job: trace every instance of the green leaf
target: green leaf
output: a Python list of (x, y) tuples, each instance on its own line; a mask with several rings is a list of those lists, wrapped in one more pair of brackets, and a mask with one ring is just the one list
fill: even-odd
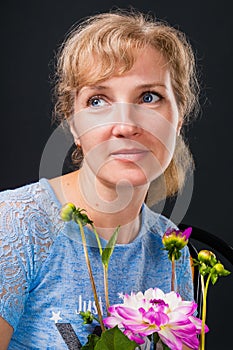
[(167, 345), (162, 342), (163, 350), (170, 350), (170, 349)]
[(99, 340), (100, 339), (99, 336), (98, 336), (94, 334), (90, 334), (89, 336), (88, 334), (88, 342), (83, 346), (82, 346), (81, 350), (94, 350), (95, 348), (95, 346)]
[(106, 266), (108, 266), (109, 261), (114, 249), (117, 239), (120, 226), (118, 226), (115, 230), (113, 234), (107, 244), (104, 250), (103, 249), (102, 258), (102, 263)]
[(212, 273), (211, 276), (211, 281), (213, 285), (217, 282), (218, 278), (218, 274), (216, 273)]
[(125, 349), (130, 350), (134, 350), (139, 346), (136, 342), (129, 340), (127, 336), (126, 336), (121, 332), (117, 326), (113, 327), (115, 328), (109, 329), (103, 332), (100, 339), (97, 343), (94, 349), (97, 350), (121, 350)]
[(160, 338), (159, 337), (158, 333), (156, 332), (154, 333), (153, 334), (153, 338), (154, 344), (157, 344)]
[(228, 270), (224, 269), (221, 274), (221, 276), (228, 276), (231, 272)]

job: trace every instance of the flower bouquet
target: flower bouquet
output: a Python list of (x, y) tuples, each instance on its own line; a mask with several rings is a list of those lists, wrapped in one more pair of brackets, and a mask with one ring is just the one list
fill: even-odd
[[(95, 228), (94, 224), (88, 217), (83, 209), (77, 208), (71, 203), (67, 203), (61, 210), (61, 218), (65, 221), (73, 221), (77, 223), (79, 227), (87, 266), (96, 306), (98, 314), (98, 320), (101, 330), (100, 334), (91, 334), (88, 336), (87, 343), (76, 349), (89, 350), (131, 350), (138, 349), (142, 350), (157, 349), (169, 350), (196, 349), (205, 350), (205, 334), (208, 330), (206, 323), (206, 304), (208, 287), (210, 281), (215, 284), (219, 276), (227, 276), (230, 272), (218, 261), (216, 257), (212, 252), (205, 250), (200, 251), (197, 258), (193, 263), (198, 266), (201, 277), (201, 281), (203, 297), (202, 314), (201, 320), (195, 316), (197, 305), (195, 302), (182, 300), (181, 296), (175, 292), (175, 262), (181, 257), (181, 250), (187, 245), (192, 229), (191, 227), (183, 231), (171, 229), (165, 232), (162, 240), (164, 247), (163, 249), (168, 251), (168, 257), (171, 261), (172, 266), (171, 293), (164, 293), (160, 288), (151, 288), (143, 292), (139, 291), (131, 294), (119, 295), (123, 302), (110, 306), (108, 294), (108, 268), (110, 259), (116, 243), (120, 227), (117, 227), (109, 241), (104, 249), (102, 248), (99, 237)], [(107, 317), (103, 318), (89, 259), (85, 235), (83, 227), (88, 224), (91, 226), (95, 235), (98, 245), (99, 251), (102, 261), (103, 268), (106, 309), (108, 313)], [(84, 324), (90, 324), (96, 317), (92, 315), (90, 311), (80, 312), (80, 315), (83, 319)]]

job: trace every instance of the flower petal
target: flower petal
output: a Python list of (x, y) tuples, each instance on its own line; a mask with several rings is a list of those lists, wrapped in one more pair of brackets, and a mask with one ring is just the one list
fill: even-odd
[(162, 341), (172, 350), (182, 350), (182, 344), (181, 340), (172, 333), (170, 329), (166, 327), (158, 332), (159, 335)]
[(183, 300), (180, 304), (173, 308), (175, 309), (172, 310), (176, 311), (180, 311), (179, 312), (184, 314), (188, 316), (189, 316), (193, 315), (197, 308), (197, 304), (194, 302), (184, 301)]
[[(197, 333), (199, 334), (201, 333), (202, 325), (202, 321), (198, 318), (194, 316), (190, 316), (189, 318), (191, 322), (195, 325)], [(206, 334), (209, 330), (208, 326), (206, 324), (205, 326), (205, 332)]]
[(187, 241), (187, 238), (188, 240), (192, 232), (192, 227), (188, 227), (188, 228), (184, 230), (182, 234), (184, 235), (182, 236), (185, 236)]
[(197, 350), (199, 349), (199, 341), (197, 337), (195, 336), (191, 337), (189, 336), (182, 339), (183, 344), (187, 345), (188, 347), (192, 349)]
[(128, 307), (118, 306), (117, 305), (116, 310), (119, 316), (126, 320), (134, 320), (136, 322), (141, 320), (141, 313), (137, 310)]
[(142, 324), (130, 324), (129, 321), (125, 321), (124, 323), (123, 321), (123, 326), (125, 329), (129, 329), (131, 331), (135, 334), (137, 334), (144, 337), (150, 335), (156, 331), (160, 328), (155, 325), (149, 326), (151, 325), (140, 323)]
[(110, 316), (104, 319), (103, 320), (104, 325), (107, 327), (112, 328), (116, 326), (117, 325), (121, 325), (121, 324), (117, 318), (112, 316)]
[(128, 329), (126, 329), (123, 333), (131, 340), (136, 342), (136, 343), (140, 345), (145, 343), (145, 339), (144, 341), (143, 338), (135, 334)]

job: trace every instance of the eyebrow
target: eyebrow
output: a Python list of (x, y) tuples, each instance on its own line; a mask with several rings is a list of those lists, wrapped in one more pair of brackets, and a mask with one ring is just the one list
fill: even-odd
[[(136, 89), (140, 90), (143, 89), (147, 89), (159, 86), (164, 88), (167, 89), (167, 85), (161, 82), (150, 82), (152, 83), (140, 84), (136, 85), (135, 88)], [(94, 85), (92, 86), (87, 86), (82, 89), (82, 91), (85, 91), (86, 89), (95, 90), (106, 90), (112, 87), (101, 85)]]
[(137, 87), (135, 88), (140, 89), (152, 88), (158, 86), (165, 88), (166, 90), (167, 88), (166, 84), (165, 84), (161, 82), (151, 82), (153, 83), (141, 84), (135, 86)]

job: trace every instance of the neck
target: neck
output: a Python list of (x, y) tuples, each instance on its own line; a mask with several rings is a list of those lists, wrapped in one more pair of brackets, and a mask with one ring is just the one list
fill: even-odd
[(96, 227), (99, 236), (103, 238), (108, 241), (110, 241), (109, 240), (113, 234), (117, 226), (121, 226), (118, 232), (117, 244), (127, 244), (133, 241), (137, 236), (139, 232), (140, 226), (140, 216), (139, 214), (136, 218), (129, 222), (123, 225), (119, 224), (119, 222), (112, 227)]
[(82, 168), (80, 170), (51, 180), (49, 181), (62, 205), (68, 202), (74, 203), (76, 207), (86, 210), (88, 217), (93, 221), (99, 235), (104, 239), (109, 240), (113, 233), (116, 227), (120, 225), (120, 229), (118, 237), (118, 243), (126, 244), (132, 241), (138, 234), (140, 226), (140, 219), (139, 214), (149, 186), (142, 186), (134, 187), (126, 183), (122, 183), (117, 186), (113, 186), (103, 183), (94, 175)]
[(77, 200), (80, 204), (87, 212), (89, 217), (93, 221), (99, 235), (105, 239), (109, 240), (115, 229), (119, 224), (121, 226), (118, 237), (118, 243), (129, 243), (137, 236), (140, 226), (140, 221), (139, 216), (142, 204), (143, 203), (148, 189), (148, 185), (134, 187), (130, 184), (125, 182), (117, 185), (117, 186), (101, 182), (92, 172), (82, 168), (77, 175)]

